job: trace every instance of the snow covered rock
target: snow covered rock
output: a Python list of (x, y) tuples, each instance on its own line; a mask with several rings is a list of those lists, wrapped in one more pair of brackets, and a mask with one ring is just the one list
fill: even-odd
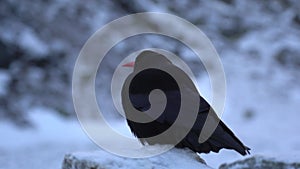
[(291, 162), (284, 160), (272, 158), (270, 158), (259, 156), (254, 156), (243, 160), (234, 162), (229, 164), (225, 164), (221, 165), (219, 169), (262, 169), (300, 169), (300, 162)]
[(194, 153), (188, 150), (172, 149), (172, 150), (157, 156), (149, 158), (142, 158), (138, 159), (128, 158), (116, 156), (102, 150), (93, 152), (82, 153), (82, 152), (67, 154), (64, 159), (62, 169), (128, 169), (134, 168), (153, 169), (171, 169), (175, 168), (202, 169), (212, 169), (201, 161), (200, 163), (201, 159)]

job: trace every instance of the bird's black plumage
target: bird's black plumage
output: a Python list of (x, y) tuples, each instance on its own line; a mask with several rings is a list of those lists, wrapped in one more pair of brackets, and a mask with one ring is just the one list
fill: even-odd
[[(139, 138), (142, 143), (155, 144), (168, 144), (172, 143), (172, 139), (176, 139), (176, 133), (174, 133), (174, 137), (170, 137), (158, 140), (147, 140), (146, 138), (155, 136), (167, 130), (175, 121), (179, 113), (181, 101), (181, 93), (178, 85), (175, 79), (168, 73), (162, 70), (154, 68), (148, 68), (141, 71), (132, 78), (129, 87), (129, 98), (131, 103), (134, 108), (142, 112), (144, 112), (150, 109), (151, 105), (148, 98), (151, 91), (155, 89), (159, 89), (164, 92), (167, 100), (166, 106), (163, 113), (156, 119), (148, 123), (141, 123), (132, 121), (127, 118), (127, 122), (132, 132)], [(223, 148), (232, 149), (237, 151), (242, 155), (246, 155), (250, 149), (244, 145), (224, 123), (220, 121), (212, 135), (204, 142), (200, 144), (198, 141), (199, 136), (211, 107), (204, 98), (203, 98), (197, 93), (200, 101), (197, 118), (191, 129), (185, 137), (179, 141), (179, 143), (175, 146), (179, 148), (183, 148), (187, 147), (195, 152), (202, 153), (209, 153), (210, 151), (217, 152)], [(137, 63), (139, 60), (143, 60), (142, 56), (137, 56), (135, 69), (142, 66), (141, 63)], [(168, 61), (165, 64), (164, 61), (159, 61), (160, 66), (175, 66)], [(154, 57), (159, 54), (151, 53), (151, 56)], [(216, 114), (212, 111), (215, 118), (218, 118)], [(152, 62), (151, 64), (156, 63)]]

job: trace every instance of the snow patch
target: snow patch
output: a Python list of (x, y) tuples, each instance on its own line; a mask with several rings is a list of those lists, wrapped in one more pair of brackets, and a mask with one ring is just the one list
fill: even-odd
[[(148, 158), (135, 158), (133, 159), (116, 156), (106, 152), (102, 151), (88, 152), (89, 153), (83, 152), (73, 153), (65, 156), (65, 159), (63, 165), (63, 169), (68, 169), (75, 168), (79, 166), (83, 167), (88, 168), (93, 166), (94, 168), (115, 169), (115, 168), (122, 169), (140, 168), (147, 169), (158, 168), (163, 169), (178, 168), (182, 168), (197, 169), (195, 168), (211, 169), (210, 167), (196, 160), (199, 158), (194, 152), (189, 151), (191, 150), (178, 149), (173, 149), (165, 153), (154, 157)], [(159, 150), (160, 146), (157, 147)]]
[(21, 45), (24, 49), (29, 51), (36, 55), (41, 56), (45, 56), (48, 52), (49, 54), (47, 44), (44, 43), (37, 35), (33, 30), (29, 29), (25, 29), (20, 33), (19, 40), (19, 41)]

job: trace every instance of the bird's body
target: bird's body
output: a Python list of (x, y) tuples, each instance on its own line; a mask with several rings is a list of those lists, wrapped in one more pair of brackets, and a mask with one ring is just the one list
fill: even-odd
[[(140, 123), (127, 119), (127, 122), (134, 135), (139, 138), (142, 143), (147, 143), (151, 145), (156, 144), (172, 144), (174, 139), (177, 139), (176, 131), (167, 137), (162, 139), (156, 140), (151, 139), (147, 140), (147, 138), (158, 135), (165, 131), (172, 126), (176, 119), (180, 110), (182, 95), (179, 87), (176, 80), (168, 73), (158, 69), (150, 68), (141, 71), (131, 80), (129, 88), (129, 98), (133, 107), (142, 113), (147, 111), (152, 106), (149, 100), (149, 93), (155, 89), (159, 89), (164, 92), (167, 102), (163, 113), (156, 119), (148, 123)], [(200, 101), (197, 117), (192, 127), (184, 138), (178, 141), (178, 142), (175, 146), (178, 148), (188, 148), (198, 153), (209, 153), (210, 151), (217, 152), (223, 148), (231, 149), (235, 150), (241, 154), (246, 155), (250, 149), (244, 145), (222, 121), (220, 121), (213, 133), (205, 142), (199, 143), (198, 139), (201, 131), (207, 118), (210, 109), (212, 109), (205, 99), (201, 97), (198, 93), (192, 93), (198, 96)], [(176, 66), (169, 62), (165, 63), (161, 61), (159, 64), (163, 66)], [(142, 58), (136, 59), (135, 69), (142, 66), (141, 63), (137, 63), (137, 60), (141, 60)], [(211, 111), (216, 119), (218, 118), (214, 111)], [(177, 130), (180, 130), (181, 125), (179, 125)], [(155, 57), (155, 53), (151, 55)], [(124, 111), (126, 115), (128, 112)]]

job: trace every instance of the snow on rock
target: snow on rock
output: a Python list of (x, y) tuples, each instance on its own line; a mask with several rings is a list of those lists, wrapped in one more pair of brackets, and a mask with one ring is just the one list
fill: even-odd
[(300, 169), (300, 162), (291, 162), (275, 158), (269, 158), (261, 156), (254, 156), (243, 160), (234, 162), (229, 164), (225, 164), (221, 165), (219, 169), (254, 169), (252, 168), (259, 169), (269, 169), (267, 168), (274, 169)]
[(194, 153), (189, 150), (179, 149), (172, 149), (172, 150), (157, 156), (149, 158), (129, 158), (116, 156), (107, 152), (103, 151), (88, 152), (84, 153), (82, 152), (67, 154), (64, 159), (62, 169), (101, 169), (129, 169), (133, 168), (154, 169), (170, 169), (174, 168), (203, 169), (212, 169), (201, 161), (198, 155)]

